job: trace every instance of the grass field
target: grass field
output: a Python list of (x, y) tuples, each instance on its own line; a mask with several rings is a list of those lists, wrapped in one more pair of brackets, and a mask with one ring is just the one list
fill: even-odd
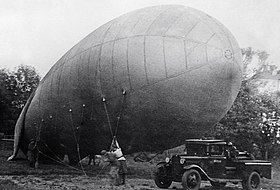
[[(128, 185), (125, 186), (113, 187), (109, 185), (110, 181), (107, 175), (109, 167), (94, 166), (92, 165), (83, 164), (86, 176), (79, 166), (73, 167), (56, 163), (44, 164), (40, 164), (38, 169), (33, 169), (28, 166), (28, 160), (22, 159), (12, 162), (8, 162), (7, 159), (12, 153), (11, 149), (8, 148), (0, 151), (0, 190), (16, 190), (59, 189), (67, 190), (82, 189), (86, 190), (89, 189), (125, 189), (148, 190), (154, 190), (158, 189), (152, 180), (153, 176), (153, 171), (155, 170), (157, 162), (165, 157), (165, 155), (160, 155), (154, 159), (151, 163), (147, 162), (134, 162), (132, 156), (126, 156), (128, 163)], [(279, 161), (273, 161), (273, 180), (263, 180), (264, 184), (263, 190), (280, 190), (280, 165)], [(242, 190), (241, 185), (228, 184), (225, 190)], [(212, 190), (211, 185), (207, 182), (202, 185), (202, 190)], [(173, 189), (182, 189), (181, 184), (179, 183), (173, 183), (170, 188)], [(168, 154), (174, 154), (178, 151), (181, 151), (180, 147), (174, 150), (170, 150)]]

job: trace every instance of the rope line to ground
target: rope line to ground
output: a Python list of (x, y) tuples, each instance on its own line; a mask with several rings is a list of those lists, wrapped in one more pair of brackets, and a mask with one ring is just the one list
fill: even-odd
[(42, 151), (38, 150), (39, 153), (48, 158), (58, 163), (68, 167), (75, 170), (82, 172), (83, 171), (79, 169), (69, 165), (63, 162), (61, 162), (51, 157), (46, 154), (45, 155)]
[[(75, 170), (83, 173), (84, 172), (80, 169), (70, 165), (64, 162), (57, 156), (55, 155), (57, 154), (53, 153), (56, 158), (56, 159), (46, 154), (39, 150), (38, 151), (39, 153), (55, 162), (62, 165), (67, 167), (71, 169), (74, 169)], [(86, 172), (93, 175), (95, 174), (91, 172), (90, 172)], [(49, 147), (48, 149), (50, 150)]]
[(80, 148), (78, 140), (76, 136), (75, 129), (74, 130), (74, 125), (72, 113), (72, 109), (69, 109), (70, 115), (70, 119), (72, 124), (71, 126), (73, 134), (76, 144), (77, 151), (78, 155), (79, 162), (82, 170), (85, 176), (87, 176), (87, 175), (84, 169), (82, 164), (81, 163)]
[[(47, 144), (43, 143), (42, 143), (53, 155), (55, 158), (52, 157), (43, 153), (44, 152), (40, 151), (41, 154), (45, 156), (58, 163), (68, 167), (72, 169), (74, 169), (78, 171), (83, 172), (83, 170), (79, 169), (68, 164), (64, 162), (57, 156), (57, 154), (52, 151)], [(98, 177), (102, 171), (106, 166), (105, 163), (100, 170), (96, 175), (96, 177)], [(94, 175), (94, 173), (87, 171), (87, 173)]]

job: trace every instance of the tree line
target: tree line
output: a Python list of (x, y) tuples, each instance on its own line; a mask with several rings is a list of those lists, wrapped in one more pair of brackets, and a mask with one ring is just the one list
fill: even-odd
[[(278, 98), (272, 98), (272, 93), (276, 93), (270, 91), (263, 93), (258, 93), (258, 86), (254, 85), (254, 81), (259, 73), (263, 72), (264, 67), (270, 64), (267, 60), (270, 55), (265, 51), (254, 50), (250, 47), (243, 49), (242, 50), (244, 71), (242, 84), (238, 95), (232, 107), (222, 119), (211, 129), (211, 136), (231, 141), (236, 145), (239, 149), (253, 153), (256, 158), (269, 159), (280, 156), (280, 138), (279, 134), (280, 124), (280, 114)], [(253, 68), (252, 65), (253, 55), (255, 58), (255, 65)], [(280, 96), (278, 89), (275, 96)], [(280, 70), (276, 70), (278, 75)]]
[(5, 69), (0, 69), (0, 123), (1, 129), (0, 127), (0, 132), (11, 135), (13, 134), (15, 125), (18, 117), (27, 100), (32, 92), (36, 89), (38, 85), (40, 80), (40, 76), (34, 67), (26, 65), (20, 65), (13, 70)]

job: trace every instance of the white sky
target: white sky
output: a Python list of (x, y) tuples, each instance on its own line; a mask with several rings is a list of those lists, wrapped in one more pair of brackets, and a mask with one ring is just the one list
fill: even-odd
[(217, 19), (227, 27), (233, 34), (237, 40), (240, 47), (246, 47), (250, 46), (256, 49), (267, 51), (270, 55), (269, 61), (280, 66), (280, 0), (0, 0), (0, 68), (8, 68), (12, 69), (21, 64), (33, 65), (43, 77), (54, 63), (74, 45), (91, 32), (100, 26), (113, 19), (125, 13), (144, 7), (165, 4), (179, 4), (195, 8), (204, 12)]

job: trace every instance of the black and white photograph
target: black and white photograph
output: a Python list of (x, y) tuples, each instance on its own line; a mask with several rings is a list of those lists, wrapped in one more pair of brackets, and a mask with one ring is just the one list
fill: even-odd
[(153, 190), (168, 189), (191, 190), (280, 190), (280, 1), (274, 0), (72, 0), (0, 0), (0, 190)]

